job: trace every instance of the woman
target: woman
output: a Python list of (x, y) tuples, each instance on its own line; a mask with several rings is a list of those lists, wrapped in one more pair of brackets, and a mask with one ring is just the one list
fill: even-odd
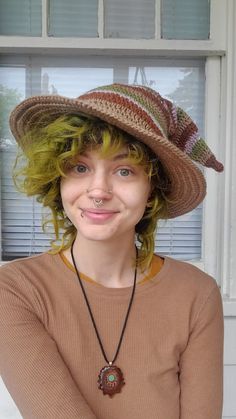
[(15, 173), (15, 181), (29, 195), (36, 195), (43, 206), (51, 208), (56, 238), (50, 252), (9, 263), (0, 269), (0, 374), (25, 419), (120, 419), (124, 417), (139, 419), (220, 419), (222, 411), (223, 329), (222, 301), (219, 290), (214, 279), (190, 264), (154, 254), (154, 235), (157, 221), (178, 216), (192, 210), (205, 198), (206, 186), (203, 175), (195, 162), (222, 172), (223, 166), (216, 159), (203, 140), (198, 137), (197, 128), (189, 116), (150, 88), (116, 84), (97, 88), (73, 100), (57, 96), (40, 96), (27, 99), (17, 106), (10, 118), (11, 131), (22, 148), (26, 161)]

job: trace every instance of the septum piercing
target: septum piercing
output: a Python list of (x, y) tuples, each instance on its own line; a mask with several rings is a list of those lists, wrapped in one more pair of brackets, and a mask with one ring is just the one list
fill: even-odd
[(93, 202), (95, 207), (98, 208), (102, 206), (103, 204), (103, 200), (101, 199), (97, 199), (93, 198)]
[[(97, 208), (101, 207), (104, 203), (103, 199), (95, 198), (91, 199), (93, 200), (93, 203), (96, 208)], [(112, 194), (112, 189), (107, 189), (109, 190), (104, 190), (102, 191), (109, 193), (107, 194)], [(88, 190), (90, 189), (86, 189), (86, 193), (88, 193), (92, 191), (94, 189)], [(83, 217), (82, 213), (81, 216)]]

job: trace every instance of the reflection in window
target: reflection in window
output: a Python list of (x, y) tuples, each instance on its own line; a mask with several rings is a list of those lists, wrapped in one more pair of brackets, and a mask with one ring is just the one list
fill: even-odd
[(72, 68), (62, 67), (43, 67), (41, 70), (41, 94), (58, 94), (64, 96), (73, 97), (77, 97), (85, 92), (94, 88), (100, 85), (103, 85), (113, 83), (113, 68), (96, 67), (92, 68), (87, 66), (80, 68), (76, 67)]

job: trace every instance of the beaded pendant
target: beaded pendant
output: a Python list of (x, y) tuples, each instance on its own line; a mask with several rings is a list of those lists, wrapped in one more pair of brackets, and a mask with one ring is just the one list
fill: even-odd
[(112, 364), (117, 358), (120, 349), (126, 326), (132, 304), (134, 296), (136, 285), (137, 267), (138, 251), (136, 246), (136, 262), (134, 276), (134, 282), (131, 296), (125, 319), (119, 341), (117, 348), (116, 353), (113, 360), (109, 362), (105, 353), (101, 339), (92, 313), (89, 302), (74, 259), (73, 251), (74, 241), (71, 247), (71, 256), (77, 275), (87, 306), (98, 340), (100, 347), (104, 357), (105, 361), (109, 364), (102, 368), (98, 376), (98, 388), (103, 391), (103, 395), (107, 395), (110, 397), (114, 396), (116, 393), (120, 393), (123, 386), (125, 384), (123, 374), (120, 368)]
[(98, 378), (98, 388), (102, 390), (104, 395), (108, 395), (111, 397), (115, 395), (113, 394), (120, 393), (123, 385), (125, 384), (123, 374), (121, 370), (117, 366), (113, 366), (109, 365), (102, 368), (99, 374)]

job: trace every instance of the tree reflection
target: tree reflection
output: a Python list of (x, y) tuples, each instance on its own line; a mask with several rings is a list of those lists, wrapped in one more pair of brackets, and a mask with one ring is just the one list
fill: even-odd
[(17, 104), (22, 100), (22, 96), (20, 92), (16, 89), (7, 88), (6, 86), (0, 84), (0, 148), (9, 146), (15, 144), (9, 127), (9, 117), (10, 113)]

